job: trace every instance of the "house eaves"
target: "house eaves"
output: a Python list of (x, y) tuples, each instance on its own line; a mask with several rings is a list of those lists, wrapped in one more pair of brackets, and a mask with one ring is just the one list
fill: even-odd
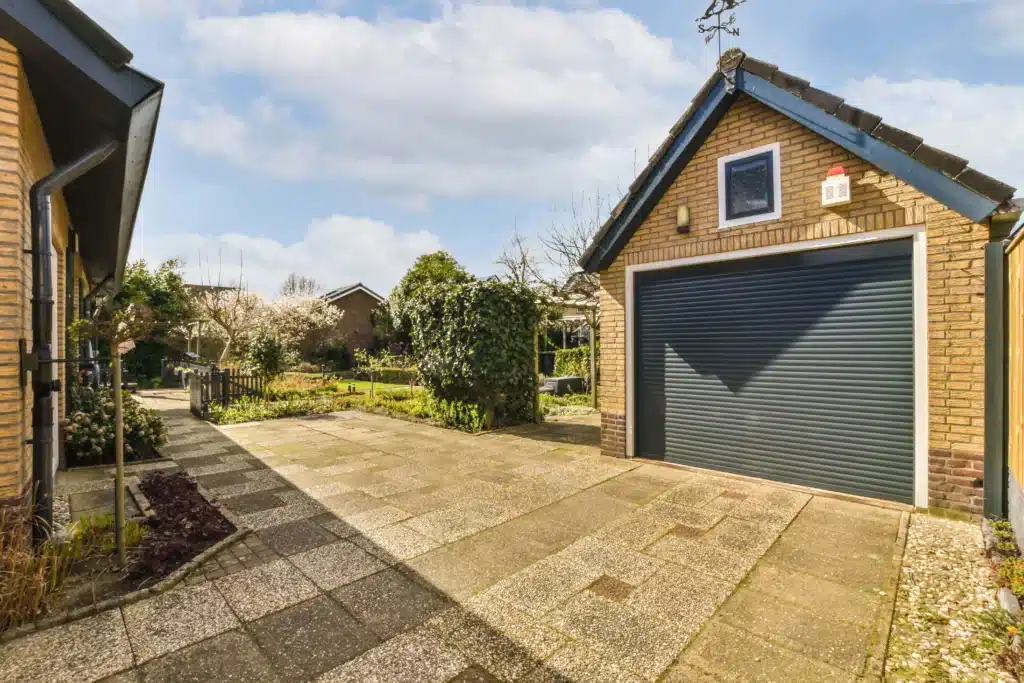
[(360, 291), (372, 297), (380, 303), (384, 303), (385, 299), (381, 296), (361, 283), (357, 283), (336, 289), (324, 294), (322, 298), (329, 302), (334, 302)]
[(55, 166), (60, 166), (80, 157), (84, 153), (110, 141), (118, 143), (117, 149), (103, 163), (63, 189), (74, 230), (78, 233), (82, 262), (89, 280), (95, 284), (110, 278), (116, 288), (123, 276), (151, 156), (165, 85), (128, 65), (132, 54), (68, 0), (0, 0), (0, 37), (17, 48)]
[(847, 104), (842, 98), (811, 86), (808, 81), (781, 71), (775, 66), (755, 59), (738, 50), (730, 50), (723, 56), (719, 71), (712, 75), (600, 229), (580, 262), (585, 271), (596, 272), (608, 266), (706, 139), (741, 91), (881, 169), (909, 183), (920, 191), (976, 222), (986, 219), (1012, 199), (1015, 189), (970, 167), (966, 160), (926, 144), (917, 136), (884, 123), (879, 116)]

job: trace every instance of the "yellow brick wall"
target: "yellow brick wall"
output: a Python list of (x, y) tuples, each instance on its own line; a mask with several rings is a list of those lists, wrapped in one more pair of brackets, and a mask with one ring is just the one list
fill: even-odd
[[(973, 223), (911, 187), (744, 94), (736, 101), (608, 269), (601, 272), (601, 376), (602, 446), (607, 455), (623, 455), (625, 448), (625, 270), (628, 265), (668, 260), (911, 225), (926, 224), (928, 244), (930, 470), (930, 505), (980, 512), (982, 489), (974, 485), (982, 473), (984, 372), (984, 246), (988, 240), (988, 226)], [(781, 143), (782, 219), (725, 229), (718, 229), (718, 158), (775, 142)], [(829, 166), (842, 163), (851, 179), (853, 201), (849, 205), (827, 209), (820, 207), (820, 185)], [(676, 210), (681, 204), (691, 208), (691, 233), (683, 235), (676, 232)]]
[[(31, 436), (31, 390), (20, 388), (18, 364), (18, 339), (24, 339), (31, 343), (31, 257), (26, 251), (31, 247), (29, 190), (34, 182), (54, 169), (53, 164), (29, 85), (16, 50), (7, 42), (0, 40), (0, 500), (16, 498), (27, 493), (31, 479), (31, 447), (24, 444)], [(62, 193), (52, 197), (54, 242), (58, 255), (55, 290), (59, 329), (64, 329), (64, 249), (68, 240), (69, 217)], [(55, 354), (63, 358), (64, 346), (62, 333)], [(64, 379), (64, 368), (60, 367), (59, 376)]]

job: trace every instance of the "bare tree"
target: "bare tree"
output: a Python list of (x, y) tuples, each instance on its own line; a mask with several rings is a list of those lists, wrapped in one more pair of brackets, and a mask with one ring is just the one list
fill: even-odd
[(260, 296), (247, 290), (243, 276), (243, 268), (240, 260), (239, 279), (235, 282), (225, 284), (222, 277), (222, 267), (218, 267), (217, 282), (205, 281), (196, 289), (196, 304), (205, 319), (220, 328), (226, 340), (219, 362), (224, 362), (235, 348), (247, 329), (257, 322), (259, 312), (263, 302)]
[(279, 289), (280, 296), (285, 297), (310, 297), (317, 296), (322, 291), (322, 287), (314, 278), (301, 275), (293, 272), (289, 274)]
[(536, 255), (520, 232), (515, 228), (512, 236), (495, 263), (502, 267), (501, 279), (530, 286), (536, 286), (543, 283)]
[[(598, 191), (589, 196), (584, 192), (573, 196), (571, 207), (571, 218), (566, 222), (553, 222), (549, 230), (540, 239), (545, 249), (546, 258), (554, 273), (550, 282), (552, 291), (564, 297), (576, 297), (592, 301), (598, 297), (600, 282), (597, 274), (583, 271), (580, 262), (611, 209), (609, 196)], [(587, 313), (587, 323), (597, 329), (599, 322), (597, 310)]]

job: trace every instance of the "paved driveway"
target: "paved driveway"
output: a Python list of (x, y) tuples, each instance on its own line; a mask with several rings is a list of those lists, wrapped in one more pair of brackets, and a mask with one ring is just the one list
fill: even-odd
[(168, 453), (254, 530), (254, 535), (176, 589), (162, 596), (17, 641), (0, 651), (0, 680), (94, 680), (119, 672), (116, 681), (494, 681), (843, 681), (878, 678), (908, 513), (810, 494), (782, 486), (599, 456), (594, 424), (560, 424), (477, 437), (357, 412), (216, 428), (188, 416), (181, 403), (163, 402), (172, 435)]

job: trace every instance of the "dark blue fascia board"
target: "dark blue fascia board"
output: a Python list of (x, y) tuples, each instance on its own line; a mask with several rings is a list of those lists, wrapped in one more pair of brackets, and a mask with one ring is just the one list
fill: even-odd
[(62, 58), (120, 101), (128, 108), (134, 107), (153, 93), (162, 85), (130, 67), (114, 68), (40, 3), (34, 0), (0, 0), (0, 22), (5, 16), (58, 54)]
[(728, 88), (723, 78), (714, 86), (687, 124), (684, 130), (676, 139), (638, 193), (630, 199), (601, 243), (584, 266), (586, 272), (595, 272), (608, 266), (667, 189), (679, 171), (694, 155), (706, 136), (718, 121), (735, 98), (735, 93)]
[(741, 68), (737, 74), (737, 88), (766, 105), (776, 110), (885, 171), (907, 182), (923, 193), (976, 222), (981, 222), (992, 214), (999, 204), (964, 187), (948, 176), (922, 164), (908, 155), (827, 113), (816, 106)]

